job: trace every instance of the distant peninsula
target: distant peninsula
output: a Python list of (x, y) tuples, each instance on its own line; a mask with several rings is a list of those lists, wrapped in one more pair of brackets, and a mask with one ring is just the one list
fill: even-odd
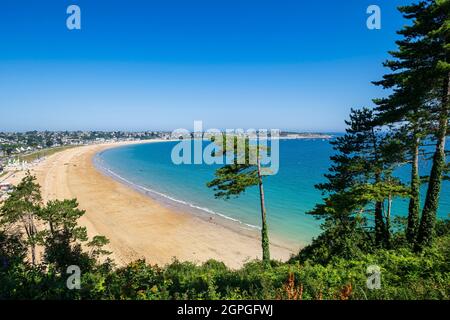
[(282, 132), (284, 131), (280, 132), (280, 139), (331, 139), (333, 136), (329, 134), (321, 133), (300, 132)]

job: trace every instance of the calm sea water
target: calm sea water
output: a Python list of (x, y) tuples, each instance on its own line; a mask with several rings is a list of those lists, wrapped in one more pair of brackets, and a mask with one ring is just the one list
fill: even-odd
[[(107, 150), (98, 155), (96, 161), (100, 165), (133, 184), (153, 191), (151, 195), (159, 195), (166, 200), (211, 214), (222, 215), (237, 221), (243, 228), (258, 228), (260, 224), (260, 217), (258, 191), (256, 187), (251, 188), (243, 195), (236, 199), (225, 200), (215, 199), (212, 191), (206, 187), (206, 183), (214, 178), (214, 172), (219, 166), (201, 165), (174, 165), (171, 160), (171, 151), (176, 142), (163, 142), (126, 146)], [(314, 140), (280, 140), (280, 168), (278, 174), (265, 178), (265, 186), (269, 228), (271, 233), (279, 238), (302, 245), (308, 242), (320, 232), (320, 222), (305, 213), (323, 198), (313, 185), (324, 181), (323, 174), (327, 172), (330, 162), (329, 157), (334, 153), (328, 140), (316, 139)], [(450, 211), (450, 185), (447, 181), (443, 186), (439, 215), (446, 218)], [(404, 200), (396, 200), (393, 207), (395, 214), (406, 215), (408, 203)], [(408, 178), (408, 168), (402, 168), (397, 174)], [(425, 165), (422, 170), (429, 170)]]

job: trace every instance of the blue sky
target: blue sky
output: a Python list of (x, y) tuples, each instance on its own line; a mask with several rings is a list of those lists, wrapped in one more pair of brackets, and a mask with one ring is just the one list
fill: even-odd
[[(1, 0), (0, 8), (0, 130), (110, 130), (115, 129), (126, 130), (192, 128), (194, 120), (203, 120), (205, 128), (276, 128), (306, 131), (342, 131), (350, 108), (371, 105), (371, 99), (387, 94), (370, 84), (385, 72), (381, 64), (388, 56), (386, 51), (395, 49), (396, 32), (405, 22), (395, 8), (410, 1), (376, 0), (309, 1), (263, 0), (119, 0), (26, 1), (16, 0)], [(382, 11), (382, 30), (366, 29), (366, 8), (373, 3), (379, 5)], [(81, 7), (82, 30), (66, 29), (66, 9), (72, 3)]]

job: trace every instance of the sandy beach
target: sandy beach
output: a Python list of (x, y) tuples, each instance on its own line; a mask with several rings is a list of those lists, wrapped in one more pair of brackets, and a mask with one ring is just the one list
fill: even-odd
[[(35, 166), (31, 171), (36, 177), (41, 186), (44, 200), (77, 198), (80, 206), (86, 213), (80, 220), (80, 224), (88, 228), (88, 236), (105, 235), (110, 241), (108, 249), (114, 253), (110, 256), (119, 266), (144, 257), (149, 263), (163, 265), (172, 261), (175, 257), (180, 260), (200, 263), (210, 259), (216, 259), (222, 261), (232, 268), (237, 268), (247, 261), (259, 257), (261, 253), (260, 241), (257, 236), (249, 236), (212, 221), (208, 221), (186, 212), (169, 208), (145, 195), (126, 186), (103, 174), (94, 167), (92, 159), (95, 154), (109, 148), (131, 143), (129, 142), (77, 147), (54, 154)], [(274, 259), (286, 260), (297, 250), (284, 245), (271, 245), (271, 254)], [(12, 183), (17, 183), (25, 173), (21, 172), (6, 180)]]

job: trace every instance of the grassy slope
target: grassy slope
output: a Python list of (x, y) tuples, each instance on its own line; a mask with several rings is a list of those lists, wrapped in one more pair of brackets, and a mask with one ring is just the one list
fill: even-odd
[(47, 157), (59, 152), (76, 147), (78, 146), (63, 146), (61, 147), (57, 147), (40, 150), (26, 155), (20, 156), (19, 155), (19, 160), (29, 162), (45, 157)]

